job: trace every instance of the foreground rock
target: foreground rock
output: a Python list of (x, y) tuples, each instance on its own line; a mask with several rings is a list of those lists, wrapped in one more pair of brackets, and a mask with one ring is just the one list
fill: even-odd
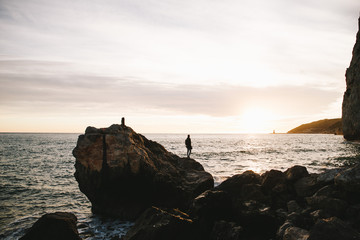
[(191, 239), (197, 239), (196, 231), (195, 226), (192, 219), (186, 214), (178, 210), (173, 209), (167, 210), (162, 209), (155, 207), (151, 207), (142, 214), (136, 221), (134, 226), (127, 234), (122, 240), (149, 240), (170, 239), (174, 240)]
[(62, 212), (52, 213), (43, 215), (28, 231), (20, 240), (46, 240), (50, 239), (55, 240), (80, 240), (76, 225), (77, 221), (76, 216), (70, 213)]
[[(346, 72), (346, 90), (343, 97), (342, 112), (342, 118), (343, 132), (345, 139), (350, 140), (360, 140), (360, 31), (358, 31), (357, 36), (356, 42), (353, 49), (353, 54), (351, 62), (349, 67)], [(360, 27), (360, 17), (359, 19), (359, 29)]]
[(153, 206), (186, 209), (195, 197), (204, 191), (213, 187), (214, 182), (212, 176), (204, 170), (201, 164), (192, 159), (182, 158), (167, 151), (162, 145), (147, 139), (143, 136), (134, 132), (131, 128), (124, 125), (113, 125), (108, 128), (100, 129), (88, 127), (84, 135), (80, 135), (76, 147), (73, 151), (76, 161), (75, 166), (76, 170), (75, 175), (81, 191), (88, 197), (92, 204), (92, 212), (115, 216), (128, 220), (135, 219), (147, 208)]
[(284, 171), (271, 170), (261, 175), (251, 171), (235, 175), (214, 188), (207, 190), (194, 199), (190, 208), (180, 214), (177, 210), (169, 209), (162, 210), (156, 209), (149, 210), (137, 221), (132, 229), (124, 239), (129, 240), (152, 239), (209, 239), (238, 240), (242, 239), (261, 240), (278, 239), (289, 240), (293, 239), (312, 240), (339, 239), (352, 239), (360, 240), (360, 164), (351, 167), (332, 169), (319, 174), (309, 174), (306, 168), (301, 166), (295, 166)]

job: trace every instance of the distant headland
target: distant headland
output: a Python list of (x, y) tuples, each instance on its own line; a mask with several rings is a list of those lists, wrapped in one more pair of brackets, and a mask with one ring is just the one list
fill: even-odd
[(334, 119), (325, 119), (305, 124), (303, 124), (287, 132), (287, 133), (292, 134), (298, 133), (317, 134), (332, 134), (341, 135), (343, 134), (342, 127), (342, 119), (340, 118), (336, 118)]

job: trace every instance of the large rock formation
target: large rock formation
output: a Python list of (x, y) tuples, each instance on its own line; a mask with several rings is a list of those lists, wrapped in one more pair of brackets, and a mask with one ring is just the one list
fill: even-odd
[[(349, 67), (346, 72), (346, 83), (347, 87), (343, 97), (342, 114), (343, 132), (345, 139), (350, 140), (360, 140), (360, 29), (357, 34), (357, 37), (355, 45), (353, 49), (353, 54), (351, 62)], [(360, 28), (360, 17), (359, 19), (359, 30)]]
[(66, 239), (71, 240), (80, 240), (80, 239), (76, 225), (77, 219), (75, 215), (71, 213), (63, 212), (58, 212), (54, 213), (44, 214), (39, 220), (34, 223), (34, 224), (20, 240), (46, 240), (50, 239), (55, 240), (62, 240)]
[(76, 147), (73, 151), (76, 161), (75, 166), (76, 170), (75, 175), (81, 191), (88, 197), (92, 204), (92, 212), (119, 217), (125, 219), (135, 219), (147, 208), (152, 206), (186, 208), (192, 199), (204, 191), (213, 187), (214, 182), (211, 174), (205, 172), (201, 164), (192, 159), (182, 158), (167, 151), (162, 145), (147, 139), (123, 124), (119, 125), (114, 124), (108, 128), (99, 129), (92, 127), (88, 127), (84, 135), (80, 135)]

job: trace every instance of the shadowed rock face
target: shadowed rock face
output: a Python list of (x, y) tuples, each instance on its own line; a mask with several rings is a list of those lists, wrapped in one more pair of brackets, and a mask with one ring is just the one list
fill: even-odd
[[(360, 31), (358, 31), (355, 45), (353, 49), (353, 54), (351, 62), (349, 67), (346, 72), (346, 86), (347, 84), (346, 92), (344, 93), (342, 109), (342, 116), (343, 132), (345, 139), (350, 140), (360, 140)], [(359, 19), (359, 29), (360, 27), (360, 17)]]
[(243, 239), (260, 240), (278, 239), (289, 240), (334, 240), (343, 239), (360, 240), (360, 164), (349, 167), (328, 170), (318, 174), (314, 173), (309, 174), (306, 168), (301, 166), (294, 166), (283, 172), (276, 170), (271, 170), (260, 175), (252, 171), (248, 171), (232, 176), (216, 187), (204, 192), (194, 199), (190, 208), (182, 212), (172, 209), (165, 209), (153, 208), (147, 211), (137, 220), (132, 228), (124, 238), (124, 240), (182, 239), (237, 240)]
[(129, 127), (122, 125), (113, 125), (108, 128), (100, 129), (88, 127), (84, 135), (80, 135), (73, 153), (76, 159), (75, 168), (76, 168), (75, 177), (79, 184), (79, 189), (91, 200), (93, 212), (120, 217), (124, 219), (136, 219), (147, 207), (154, 206), (185, 208), (195, 197), (204, 191), (213, 187), (214, 182), (212, 176), (204, 170), (201, 164), (192, 159), (182, 158), (167, 151), (162, 145), (147, 139), (143, 136), (135, 132)]
[(76, 226), (77, 220), (76, 216), (71, 213), (63, 212), (58, 212), (54, 213), (44, 214), (39, 220), (34, 223), (34, 224), (20, 240), (46, 240), (50, 239), (55, 240), (61, 240), (65, 239), (72, 240), (80, 240), (79, 234)]

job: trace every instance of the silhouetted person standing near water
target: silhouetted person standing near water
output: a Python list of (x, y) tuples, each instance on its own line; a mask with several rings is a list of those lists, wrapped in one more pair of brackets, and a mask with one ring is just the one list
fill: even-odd
[(187, 157), (190, 158), (191, 151), (192, 149), (190, 136), (189, 134), (186, 140), (185, 139), (185, 143), (187, 150)]

